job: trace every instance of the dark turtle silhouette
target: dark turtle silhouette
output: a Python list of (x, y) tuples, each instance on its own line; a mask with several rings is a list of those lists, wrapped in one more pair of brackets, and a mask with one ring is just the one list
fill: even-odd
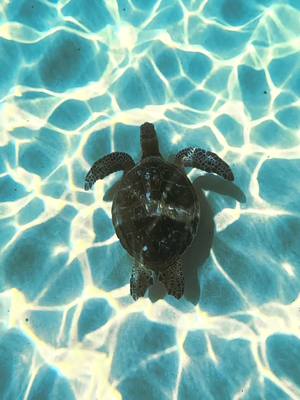
[(141, 161), (137, 165), (127, 153), (119, 152), (114, 152), (105, 156), (94, 163), (85, 179), (85, 190), (89, 190), (98, 179), (102, 179), (113, 172), (123, 170), (124, 174), (117, 191), (114, 195), (112, 209), (112, 220), (118, 237), (122, 245), (134, 259), (130, 284), (130, 292), (134, 300), (144, 295), (147, 289), (153, 282), (157, 277), (165, 286), (169, 294), (179, 298), (183, 295), (184, 285), (181, 256), (192, 241), (197, 231), (200, 215), (200, 211), (195, 190), (184, 171), (183, 167), (193, 167), (217, 174), (230, 181), (235, 179), (229, 166), (214, 153), (198, 148), (190, 147), (182, 150), (176, 155), (174, 164), (165, 161), (160, 154), (158, 141), (155, 129), (153, 124), (146, 122), (140, 128), (142, 155)]

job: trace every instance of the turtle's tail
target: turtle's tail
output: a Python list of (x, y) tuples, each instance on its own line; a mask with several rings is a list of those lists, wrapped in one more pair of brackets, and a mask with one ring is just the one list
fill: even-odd
[(159, 279), (160, 273), (161, 272), (153, 271), (153, 280), (155, 284)]
[(140, 136), (142, 151), (143, 153), (142, 158), (148, 157), (151, 156), (161, 156), (160, 152), (159, 151), (159, 145), (156, 132), (153, 124), (148, 122), (145, 122), (140, 128)]

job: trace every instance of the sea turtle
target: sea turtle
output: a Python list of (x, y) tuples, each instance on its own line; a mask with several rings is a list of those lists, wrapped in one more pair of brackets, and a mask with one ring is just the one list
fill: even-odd
[(229, 166), (214, 153), (199, 148), (189, 147), (182, 150), (176, 155), (174, 164), (164, 160), (160, 154), (158, 140), (153, 123), (145, 122), (140, 128), (140, 136), (142, 152), (142, 157), (140, 162), (136, 164), (128, 153), (121, 152), (114, 152), (103, 157), (93, 164), (85, 179), (85, 190), (89, 190), (98, 179), (102, 179), (113, 172), (123, 170), (124, 174), (113, 199), (112, 210), (112, 220), (117, 235), (122, 245), (134, 259), (130, 284), (130, 293), (135, 301), (144, 295), (148, 287), (158, 278), (165, 286), (168, 293), (178, 299), (183, 295), (184, 285), (181, 256), (192, 241), (197, 231), (200, 215), (200, 211), (195, 190), (184, 171), (183, 167), (193, 167), (217, 174), (230, 181), (235, 179)]

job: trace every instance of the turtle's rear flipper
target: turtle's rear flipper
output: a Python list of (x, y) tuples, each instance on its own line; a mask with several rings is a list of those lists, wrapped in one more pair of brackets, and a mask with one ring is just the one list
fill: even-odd
[(84, 185), (85, 190), (89, 190), (97, 180), (102, 179), (108, 175), (114, 172), (122, 170), (126, 172), (133, 168), (135, 164), (132, 158), (127, 153), (121, 152), (114, 152), (107, 155), (100, 159), (94, 163), (86, 176), (85, 181), (85, 187)]
[(164, 271), (159, 273), (159, 280), (164, 284), (166, 288), (168, 293), (178, 299), (183, 296), (184, 290), (184, 277), (182, 269), (182, 263), (181, 259), (179, 259), (176, 261), (165, 270)]
[(175, 158), (175, 163), (180, 166), (187, 167), (192, 167), (197, 168), (203, 170), (207, 172), (212, 172), (217, 174), (230, 181), (234, 181), (234, 176), (228, 164), (224, 161), (215, 153), (198, 148), (193, 147), (189, 147), (180, 151)]
[(136, 300), (140, 297), (143, 297), (148, 287), (153, 284), (153, 272), (149, 269), (136, 262), (135, 262), (132, 268), (132, 274), (130, 280), (130, 293), (133, 299)]

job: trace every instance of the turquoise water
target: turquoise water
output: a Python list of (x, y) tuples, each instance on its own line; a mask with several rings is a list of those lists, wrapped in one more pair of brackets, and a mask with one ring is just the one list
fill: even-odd
[[(0, 400), (54, 400), (217, 399), (300, 399), (300, 248), (299, 243), (300, 95), (300, 1), (243, 0), (130, 0), (126, 1), (102, 0), (3, 0), (0, 5), (0, 222)], [(121, 176), (119, 172), (97, 183), (91, 192), (83, 191), (84, 177), (94, 161), (110, 151), (127, 151), (137, 162), (140, 156), (139, 127), (145, 121), (153, 122), (157, 130), (163, 155), (168, 159), (186, 146), (198, 146), (216, 152), (231, 165), (235, 175), (234, 184), (195, 170), (187, 171), (198, 191), (202, 213), (198, 236), (184, 257), (185, 295), (180, 301), (165, 295), (164, 288), (156, 284), (145, 297), (134, 303), (129, 293), (131, 260), (119, 243), (111, 222), (111, 201), (114, 185)]]

